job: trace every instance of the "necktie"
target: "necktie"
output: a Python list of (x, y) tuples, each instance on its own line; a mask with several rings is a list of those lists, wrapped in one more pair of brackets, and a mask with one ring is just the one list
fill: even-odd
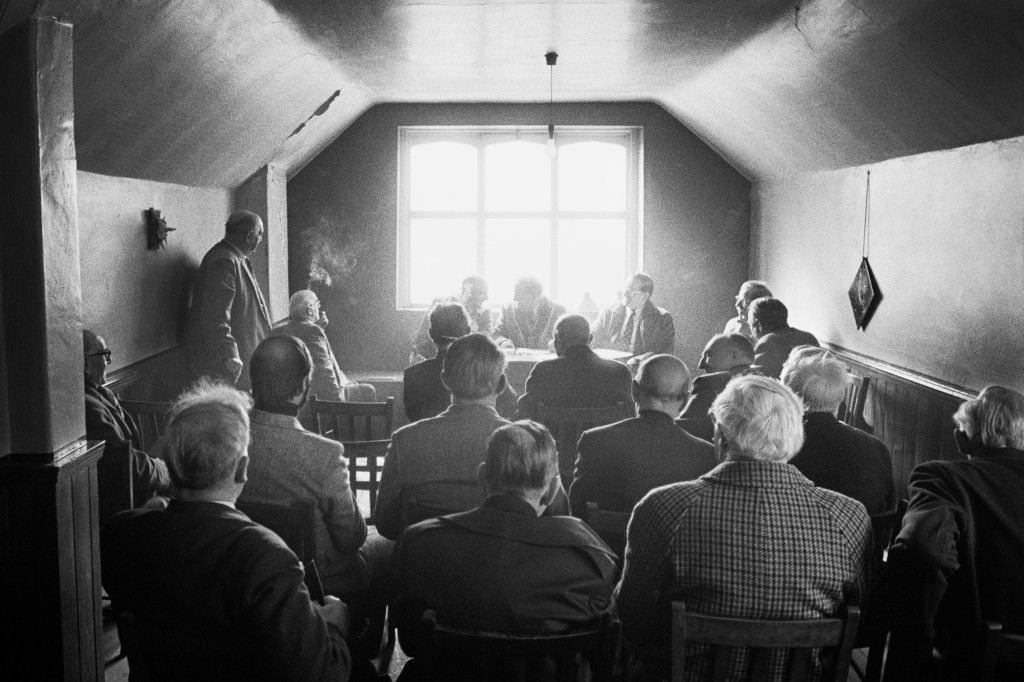
[(629, 345), (629, 352), (636, 354), (638, 332), (639, 326), (638, 313), (635, 311), (632, 312), (632, 328)]
[(627, 309), (627, 312), (619, 339), (619, 344), (622, 349), (632, 352), (635, 344), (637, 329), (637, 313), (631, 309)]

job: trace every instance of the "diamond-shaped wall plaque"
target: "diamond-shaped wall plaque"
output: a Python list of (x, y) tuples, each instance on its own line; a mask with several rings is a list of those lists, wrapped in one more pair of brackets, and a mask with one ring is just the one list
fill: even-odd
[(858, 329), (865, 329), (880, 301), (882, 296), (870, 266), (867, 258), (864, 256), (848, 293), (856, 323)]

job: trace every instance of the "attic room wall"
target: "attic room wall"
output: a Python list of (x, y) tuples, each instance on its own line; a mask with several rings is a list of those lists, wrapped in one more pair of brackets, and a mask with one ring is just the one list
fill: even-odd
[[(233, 193), (230, 189), (194, 187), (110, 176), (78, 171), (78, 205), (82, 282), (83, 324), (103, 336), (113, 351), (109, 374), (166, 351), (174, 351), (182, 341), (190, 285), (204, 253), (223, 236), (223, 224), (233, 207)], [(148, 251), (143, 211), (151, 207), (159, 209), (170, 227), (177, 229), (169, 235), (165, 249)], [(160, 378), (170, 376), (178, 381), (167, 383), (151, 377), (144, 395), (133, 391), (132, 398), (171, 399), (179, 391), (181, 375), (175, 376), (174, 366), (157, 367)], [(182, 361), (177, 353), (169, 353), (163, 365)]]
[[(289, 264), (290, 291), (307, 287), (311, 255), (318, 249), (326, 256), (333, 282), (330, 288), (316, 286), (332, 324), (326, 329), (343, 369), (398, 370), (406, 366), (413, 337), (424, 311), (395, 310), (398, 127), (408, 125), (546, 125), (547, 105), (394, 104), (375, 106), (353, 123), (343, 134), (288, 183)], [(562, 125), (640, 125), (644, 127), (644, 267), (656, 281), (655, 302), (673, 313), (676, 326), (676, 352), (694, 369), (705, 341), (723, 327), (730, 314), (735, 290), (748, 273), (750, 183), (658, 105), (643, 103), (557, 104), (555, 120)]]
[[(1024, 342), (1021, 313), (1024, 308), (1024, 137), (901, 158), (873, 165), (798, 177), (789, 181), (755, 186), (753, 194), (752, 247), (753, 268), (789, 306), (793, 325), (814, 332), (820, 339), (951, 384), (976, 391), (993, 382), (1024, 390)], [(860, 261), (864, 213), (865, 174), (871, 168), (870, 261), (884, 297), (866, 331), (857, 331), (846, 294)]]

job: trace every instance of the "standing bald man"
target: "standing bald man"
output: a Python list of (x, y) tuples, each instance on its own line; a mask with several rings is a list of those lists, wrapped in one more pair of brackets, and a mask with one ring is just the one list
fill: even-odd
[(260, 245), (264, 232), (263, 220), (257, 214), (247, 211), (235, 211), (226, 221), (224, 238), (208, 251), (203, 259), (196, 277), (186, 331), (186, 346), (193, 377), (207, 376), (234, 384), (243, 389), (249, 389), (249, 373), (245, 370), (253, 350), (270, 333), (271, 323), (268, 310), (249, 258)]

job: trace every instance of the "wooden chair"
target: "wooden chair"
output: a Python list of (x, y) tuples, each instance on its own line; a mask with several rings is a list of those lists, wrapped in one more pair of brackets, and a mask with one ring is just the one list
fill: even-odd
[(593, 502), (587, 502), (584, 521), (617, 553), (620, 559), (620, 564), (624, 557), (627, 527), (631, 516), (630, 512), (620, 512), (601, 509)]
[(594, 627), (556, 634), (532, 636), (482, 632), (448, 627), (437, 623), (433, 611), (424, 613), (422, 635), (434, 645), (431, 658), (436, 679), (464, 679), (479, 682), (532, 682), (539, 679), (554, 679), (560, 682), (576, 682), (582, 660), (588, 662), (593, 682), (610, 681), (615, 647), (618, 639), (617, 625), (608, 614)]
[(563, 407), (542, 403), (537, 406), (537, 420), (546, 426), (555, 440), (559, 457), (559, 469), (564, 484), (571, 482), (576, 458), (579, 438), (583, 431), (598, 426), (609, 424), (633, 416), (632, 406), (621, 403), (612, 406), (588, 408), (584, 407)]
[(987, 621), (983, 624), (982, 639), (982, 658), (977, 678), (978, 682), (994, 682), (1000, 679), (1020, 679), (1024, 670), (1024, 634), (1012, 634), (1003, 632), (1001, 623)]
[(297, 556), (304, 566), (306, 574), (306, 584), (312, 598), (322, 603), (324, 593), (315, 562), (317, 551), (315, 531), (316, 509), (312, 502), (289, 505), (238, 500), (235, 506), (256, 523), (265, 527), (277, 534)]
[(708, 616), (687, 611), (684, 602), (674, 600), (672, 607), (672, 682), (683, 682), (686, 678), (685, 668), (686, 664), (685, 647), (687, 643), (704, 643), (712, 645), (713, 680), (728, 680), (729, 667), (735, 654), (740, 648), (749, 651), (746, 679), (752, 682), (769, 678), (768, 667), (776, 649), (789, 649), (784, 680), (788, 682), (801, 681), (813, 666), (813, 649), (833, 649), (832, 655), (821, 656), (820, 661), (825, 668), (821, 680), (846, 682), (860, 613), (858, 607), (846, 606), (841, 617), (788, 621), (754, 620)]
[(384, 402), (344, 402), (312, 398), (311, 407), (318, 432), (322, 435), (342, 442), (390, 439), (393, 427), (394, 397), (388, 397)]
[(343, 443), (346, 457), (349, 463), (350, 485), (354, 495), (358, 495), (361, 490), (368, 494), (369, 503), (368, 512), (363, 514), (367, 524), (373, 524), (372, 513), (375, 506), (379, 484), (384, 459), (390, 440), (385, 439), (365, 441), (347, 441)]
[(864, 413), (871, 379), (867, 377), (851, 375), (851, 383), (847, 390), (846, 396), (840, 405), (837, 417), (842, 422), (870, 433), (873, 429), (864, 418)]
[(166, 416), (174, 403), (168, 402), (122, 400), (120, 404), (123, 410), (133, 418), (139, 428), (140, 440), (140, 449), (149, 453), (153, 445), (163, 433), (166, 427)]

